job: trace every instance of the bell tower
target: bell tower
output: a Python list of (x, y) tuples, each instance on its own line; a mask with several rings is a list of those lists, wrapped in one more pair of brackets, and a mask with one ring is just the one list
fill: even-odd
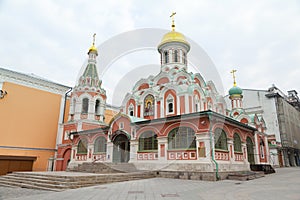
[[(95, 45), (95, 39), (96, 33), (93, 36), (93, 41), (92, 45), (89, 49), (88, 54), (88, 61), (86, 66), (82, 74), (77, 82), (77, 85), (73, 88), (73, 92), (71, 96), (70, 115), (70, 121), (82, 121), (89, 122), (95, 124), (104, 125), (104, 115), (106, 103), (106, 92), (101, 86), (102, 82), (99, 78), (97, 67), (97, 61), (98, 51)], [(80, 130), (80, 126), (79, 128), (78, 132)]]

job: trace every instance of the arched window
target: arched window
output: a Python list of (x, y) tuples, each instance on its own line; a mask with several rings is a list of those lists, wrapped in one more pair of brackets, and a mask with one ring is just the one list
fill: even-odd
[(170, 114), (174, 113), (174, 99), (172, 95), (169, 95), (167, 98), (167, 114)]
[(261, 158), (264, 158), (264, 147), (265, 145), (263, 140), (261, 138), (260, 143), (260, 152)]
[(128, 112), (130, 116), (134, 116), (134, 108), (132, 104), (131, 103), (128, 109)]
[(227, 136), (224, 130), (219, 128), (218, 127), (215, 131), (214, 136), (215, 144), (215, 148), (218, 149), (224, 150), (228, 150), (227, 143)]
[(139, 138), (139, 151), (143, 151), (156, 150), (158, 149), (158, 145), (157, 136), (153, 131), (147, 131), (143, 133), (142, 133)]
[(94, 146), (94, 153), (101, 153), (106, 152), (106, 147), (107, 145), (106, 138), (102, 136), (98, 137), (95, 141)]
[(248, 162), (251, 164), (255, 164), (254, 153), (254, 146), (252, 141), (250, 137), (247, 137), (246, 141), (247, 151)]
[(183, 63), (186, 64), (187, 64), (186, 59), (186, 53), (183, 53)]
[(82, 101), (82, 114), (87, 114), (88, 113), (89, 103), (89, 99), (88, 98), (84, 98)]
[(174, 62), (178, 62), (178, 50), (174, 50)]
[(242, 148), (240, 136), (236, 133), (234, 133), (234, 142), (233, 140), (234, 144), (234, 152), (242, 152)]
[(81, 139), (78, 143), (77, 149), (77, 153), (84, 154), (88, 153), (87, 152), (87, 140), (85, 139)]
[(196, 149), (195, 133), (194, 130), (188, 127), (177, 127), (179, 128), (174, 128), (168, 135), (168, 145), (169, 149)]
[(199, 112), (200, 110), (200, 101), (198, 95), (195, 95), (194, 99), (195, 105), (195, 112)]
[(164, 52), (165, 64), (169, 63), (169, 56), (167, 51)]
[(100, 115), (100, 101), (98, 98), (95, 103), (95, 115)]

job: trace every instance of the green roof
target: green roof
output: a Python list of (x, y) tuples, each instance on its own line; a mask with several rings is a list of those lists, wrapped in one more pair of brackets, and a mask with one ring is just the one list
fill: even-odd
[(91, 77), (93, 79), (99, 79), (96, 65), (92, 63), (89, 63), (86, 68), (83, 74), (83, 77)]

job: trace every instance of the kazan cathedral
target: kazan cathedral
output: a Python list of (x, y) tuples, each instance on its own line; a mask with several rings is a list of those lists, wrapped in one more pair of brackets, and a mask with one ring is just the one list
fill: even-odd
[(227, 109), (224, 97), (219, 94), (212, 81), (205, 81), (201, 74), (188, 72), (188, 57), (191, 46), (183, 34), (176, 31), (173, 19), (172, 30), (163, 36), (157, 48), (160, 57), (161, 68), (159, 73), (137, 81), (133, 88), (124, 98), (121, 106), (108, 122), (107, 115), (113, 113), (111, 108), (106, 105), (107, 96), (99, 78), (96, 59), (99, 53), (93, 42), (88, 52), (88, 62), (85, 69), (73, 89), (70, 99), (70, 108), (68, 122), (64, 124), (61, 132), (62, 140), (58, 147), (56, 163), (56, 170), (65, 170), (83, 163), (131, 163), (139, 170), (186, 171), (202, 172), (214, 176), (218, 179), (225, 173), (250, 170), (250, 164), (269, 164), (269, 152), (267, 138), (265, 133), (266, 127), (263, 119), (256, 115), (250, 116), (243, 110), (243, 90), (236, 86), (234, 70), (232, 72), (234, 79), (234, 86), (228, 91), (232, 106), (231, 110)]

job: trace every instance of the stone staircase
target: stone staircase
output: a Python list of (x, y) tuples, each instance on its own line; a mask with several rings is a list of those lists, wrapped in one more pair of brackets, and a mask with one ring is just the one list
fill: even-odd
[(105, 174), (108, 173), (125, 173), (138, 172), (134, 164), (130, 163), (82, 163), (75, 167), (68, 169), (68, 171), (74, 172), (78, 172), (97, 173)]
[(237, 172), (229, 173), (227, 179), (231, 180), (235, 180), (244, 181), (251, 180), (263, 177), (265, 176), (263, 172), (246, 171), (242, 172)]
[(35, 189), (54, 191), (62, 191), (68, 189), (73, 189), (83, 187), (92, 186), (100, 184), (104, 184), (108, 183), (125, 181), (152, 178), (156, 175), (152, 172), (143, 172), (121, 173), (113, 173), (101, 174), (89, 173), (67, 172), (15, 172), (4, 176), (0, 176), (0, 185), (5, 186), (12, 186)]

